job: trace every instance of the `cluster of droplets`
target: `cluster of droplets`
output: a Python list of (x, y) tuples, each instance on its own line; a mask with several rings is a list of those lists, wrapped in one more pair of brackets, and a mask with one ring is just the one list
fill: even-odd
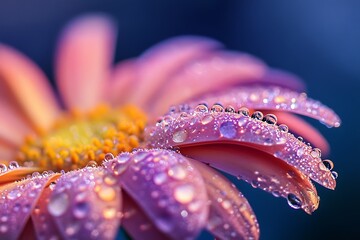
[(16, 161), (12, 161), (7, 165), (6, 165), (2, 163), (0, 165), (0, 174), (2, 174), (6, 172), (20, 167), (18, 163)]

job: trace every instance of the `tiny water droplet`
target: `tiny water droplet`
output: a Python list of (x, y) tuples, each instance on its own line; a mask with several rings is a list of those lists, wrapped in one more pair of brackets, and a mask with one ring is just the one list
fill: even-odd
[(114, 155), (111, 153), (106, 153), (104, 159), (105, 161), (109, 161), (113, 159), (114, 159)]
[(294, 194), (290, 193), (289, 195), (288, 193), (287, 199), (289, 206), (295, 209), (297, 209), (301, 208), (302, 204), (301, 200)]
[(331, 173), (333, 178), (336, 179), (338, 178), (338, 173), (336, 171), (332, 171)]
[(88, 168), (96, 168), (97, 167), (97, 163), (94, 161), (89, 161), (86, 166)]
[(283, 133), (287, 133), (289, 129), (287, 125), (283, 124), (280, 124), (278, 127), (280, 131), (285, 132)]

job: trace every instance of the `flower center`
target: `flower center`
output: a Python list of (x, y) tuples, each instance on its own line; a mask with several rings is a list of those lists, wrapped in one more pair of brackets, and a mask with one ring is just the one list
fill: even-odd
[(143, 140), (143, 135), (146, 119), (144, 114), (138, 109), (132, 106), (129, 106), (116, 109), (111, 109), (106, 106), (100, 106), (87, 113), (83, 113), (73, 112), (65, 114), (56, 122), (51, 130), (38, 136), (31, 136), (26, 139), (18, 154), (17, 161), (25, 166), (38, 166), (46, 170), (51, 170), (56, 171), (63, 170), (67, 171), (84, 167), (95, 162), (99, 164), (104, 160), (106, 154), (110, 153), (114, 155), (137, 148)]

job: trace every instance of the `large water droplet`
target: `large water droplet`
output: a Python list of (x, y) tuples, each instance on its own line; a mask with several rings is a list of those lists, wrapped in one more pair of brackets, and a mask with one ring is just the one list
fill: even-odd
[(290, 193), (289, 195), (288, 193), (287, 199), (289, 206), (295, 209), (297, 209), (301, 208), (302, 204), (301, 200), (297, 197), (296, 196), (295, 194)]
[(52, 216), (56, 217), (60, 216), (65, 213), (65, 212), (68, 208), (69, 204), (69, 199), (68, 195), (64, 192), (53, 195), (51, 198), (47, 207), (49, 212)]
[(235, 125), (234, 123), (230, 121), (225, 121), (227, 122), (223, 122), (220, 126), (220, 132), (223, 137), (230, 138), (234, 138), (236, 135), (236, 130)]
[(198, 105), (197, 105), (194, 110), (195, 112), (200, 113), (206, 113), (208, 112), (208, 108), (207, 104), (203, 103)]
[(238, 112), (240, 114), (244, 116), (249, 116), (250, 112), (249, 114), (249, 109), (244, 107), (243, 107), (239, 109)]
[(168, 175), (172, 177), (173, 178), (180, 180), (184, 179), (185, 178), (187, 174), (186, 175), (186, 170), (184, 169), (185, 168), (179, 165), (174, 165), (176, 166), (172, 166), (168, 171)]
[(156, 174), (153, 179), (154, 183), (158, 185), (160, 185), (164, 183), (167, 179), (167, 175), (165, 173), (161, 172), (161, 173)]
[(252, 115), (251, 117), (257, 120), (262, 120), (263, 118), (263, 113), (259, 111), (255, 111)]
[(266, 114), (264, 118), (265, 122), (267, 122), (268, 124), (275, 125), (277, 122), (277, 117), (273, 114), (267, 114), (267, 116)]
[(212, 106), (211, 111), (215, 113), (219, 113), (224, 112), (224, 108), (220, 103), (216, 103)]
[(8, 166), (9, 171), (10, 170), (15, 169), (19, 167), (19, 164), (15, 161), (11, 161)]
[(185, 130), (182, 130), (178, 131), (174, 133), (172, 138), (173, 140), (173, 142), (178, 143), (184, 142), (186, 140), (187, 136), (187, 131)]
[(195, 195), (195, 189), (193, 185), (191, 184), (183, 184), (185, 185), (181, 185), (175, 188), (174, 193), (174, 198), (179, 202), (183, 204), (189, 203), (190, 202), (194, 199)]
[(103, 200), (104, 201), (110, 201), (114, 200), (116, 196), (116, 192), (114, 188), (113, 187), (105, 186), (101, 186), (98, 191), (97, 193), (99, 198)]
[(81, 202), (76, 203), (74, 207), (73, 213), (75, 217), (80, 219), (85, 217), (89, 212), (89, 207), (87, 203), (83, 201), (79, 201)]
[(321, 150), (319, 148), (315, 148), (311, 151), (310, 155), (314, 158), (320, 158), (321, 156)]
[(204, 115), (206, 116), (202, 117), (201, 122), (204, 126), (205, 125), (213, 121), (214, 119), (214, 117), (210, 114), (208, 115)]
[(117, 212), (115, 208), (113, 207), (106, 207), (103, 211), (103, 213), (102, 214), (105, 219), (113, 219), (116, 215)]
[(283, 124), (280, 124), (278, 127), (280, 131), (285, 132), (283, 133), (287, 133), (289, 129), (287, 125)]
[(114, 155), (111, 153), (106, 153), (104, 159), (105, 161), (109, 161), (113, 159), (114, 159)]
[(231, 113), (235, 113), (235, 108), (232, 106), (227, 106), (225, 110), (225, 112)]
[(7, 171), (7, 166), (4, 164), (0, 164), (0, 173), (3, 173)]
[(331, 160), (325, 159), (327, 160), (323, 160), (322, 162), (324, 165), (328, 170), (332, 170), (334, 168), (334, 164)]

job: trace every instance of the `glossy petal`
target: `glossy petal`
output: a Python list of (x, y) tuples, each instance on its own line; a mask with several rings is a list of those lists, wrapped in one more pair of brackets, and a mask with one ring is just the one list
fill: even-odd
[[(207, 113), (190, 111), (189, 113), (174, 113), (171, 115), (167, 115), (153, 127), (148, 128), (146, 136), (149, 146), (162, 148), (171, 147), (181, 147), (197, 145), (202, 145), (218, 143), (226, 143), (234, 145), (243, 145), (252, 147), (265, 152), (278, 158), (293, 166), (320, 184), (331, 189), (335, 188), (336, 183), (329, 170), (324, 167), (319, 152), (296, 138), (292, 134), (280, 130), (278, 126), (263, 121), (251, 118), (242, 114), (222, 112), (213, 112)], [(222, 107), (219, 107), (213, 111), (221, 111)]]
[(12, 48), (0, 44), (0, 87), (2, 95), (0, 99), (21, 112), (26, 119), (36, 128), (47, 129), (51, 127), (59, 112), (59, 108), (54, 97), (50, 86), (46, 77), (41, 70), (26, 57)]
[(0, 231), (0, 239), (17, 239), (20, 235), (28, 220), (42, 191), (49, 181), (50, 181), (58, 176), (54, 174), (50, 174), (45, 176), (39, 175), (39, 176), (10, 184), (0, 187), (0, 214), (1, 218)]
[(121, 201), (120, 188), (114, 183), (116, 183), (108, 173), (101, 168), (88, 167), (77, 171), (69, 172), (63, 175), (57, 182), (55, 188), (50, 197), (48, 205), (48, 210), (50, 214), (54, 219), (60, 231), (65, 238), (72, 239), (89, 239), (93, 238), (104, 239), (114, 239), (118, 229), (120, 221), (119, 214), (121, 207)]
[(169, 80), (169, 76), (175, 73), (180, 68), (189, 61), (204, 55), (210, 50), (221, 45), (213, 40), (200, 37), (181, 37), (171, 39), (157, 45), (144, 53), (140, 58), (138, 64), (138, 83), (135, 85), (136, 91), (129, 101), (143, 107), (147, 106), (157, 94), (159, 90), (165, 82)]
[(184, 67), (175, 75), (171, 78), (158, 94), (156, 101), (150, 103), (153, 105), (155, 114), (162, 114), (168, 107), (168, 103), (178, 104), (184, 101), (209, 92), (218, 90), (238, 84), (259, 81), (266, 71), (266, 66), (259, 60), (247, 54), (238, 54), (231, 52), (217, 52), (212, 55), (197, 59), (189, 63)]
[[(39, 168), (33, 167), (18, 167), (16, 162), (9, 162), (7, 165), (6, 170), (0, 171), (0, 186), (5, 184), (20, 180), (20, 179), (24, 178), (28, 175), (40, 170)], [(3, 168), (3, 164), (2, 167), (0, 166), (2, 168)], [(15, 167), (14, 165), (15, 163)]]
[(221, 239), (259, 239), (259, 226), (254, 213), (246, 199), (236, 188), (231, 182), (214, 170), (204, 164), (194, 160), (190, 162), (201, 172), (204, 179), (210, 203), (210, 212), (207, 227), (213, 234)]
[(300, 93), (284, 88), (272, 85), (256, 85), (252, 86), (245, 86), (228, 89), (217, 93), (203, 96), (199, 99), (191, 102), (189, 104), (191, 108), (195, 108), (199, 102), (203, 102), (211, 106), (216, 103), (221, 103), (224, 107), (228, 106), (232, 106), (237, 110), (241, 107), (246, 107), (250, 109), (261, 110), (261, 109), (291, 112), (314, 118), (320, 121), (330, 127), (339, 127), (341, 122), (340, 118), (333, 110), (317, 101), (307, 97), (306, 93)]
[(152, 239), (161, 240), (170, 239), (157, 229), (151, 221), (133, 200), (125, 193), (123, 195), (124, 202), (123, 213), (122, 226), (130, 236), (134, 239), (141, 240), (145, 240)]
[(94, 107), (102, 101), (105, 82), (109, 77), (110, 66), (114, 50), (115, 28), (112, 22), (107, 17), (100, 16), (87, 16), (79, 18), (68, 27), (64, 33), (57, 53), (56, 66), (56, 74), (58, 86), (62, 97), (67, 107), (83, 110), (88, 110)]
[[(120, 155), (112, 161), (105, 163), (106, 168), (117, 176), (123, 188), (139, 206), (152, 221), (160, 231), (174, 239), (191, 239), (195, 238), (206, 224), (208, 213), (207, 196), (203, 180), (199, 172), (193, 168), (186, 158), (179, 154), (171, 151), (163, 150), (140, 150), (129, 154), (125, 153)], [(194, 203), (199, 204), (199, 208), (192, 212), (190, 207)]]

